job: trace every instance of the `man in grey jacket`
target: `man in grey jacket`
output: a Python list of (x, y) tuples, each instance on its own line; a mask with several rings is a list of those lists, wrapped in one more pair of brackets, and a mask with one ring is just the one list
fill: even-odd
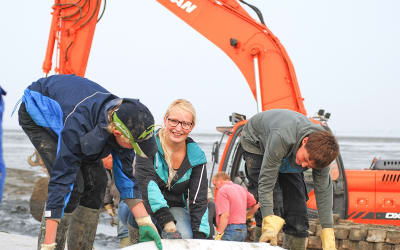
[[(257, 114), (250, 119), (244, 127), (241, 138), (241, 145), (245, 152), (244, 156), (246, 163), (246, 173), (249, 180), (249, 189), (260, 203), (262, 217), (256, 218), (257, 226), (262, 226), (260, 241), (268, 242), (272, 245), (277, 245), (277, 234), (286, 222), (283, 229), (285, 233), (284, 246), (290, 249), (304, 249), (309, 226), (308, 222), (306, 202), (308, 198), (303, 176), (303, 172), (311, 167), (316, 198), (320, 220), (323, 229), (321, 236), (323, 250), (335, 250), (335, 242), (332, 211), (333, 194), (329, 164), (338, 156), (339, 146), (334, 136), (319, 125), (315, 124), (302, 114), (288, 110), (278, 109), (267, 111)], [(273, 191), (277, 180), (282, 190), (283, 198), (283, 218), (273, 214)]]

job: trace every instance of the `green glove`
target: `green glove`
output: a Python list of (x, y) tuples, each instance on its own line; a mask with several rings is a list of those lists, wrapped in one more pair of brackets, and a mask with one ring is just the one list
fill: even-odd
[(162, 250), (162, 245), (161, 240), (156, 228), (151, 219), (149, 215), (145, 217), (137, 218), (136, 221), (139, 227), (139, 242), (155, 241), (156, 245), (159, 250)]
[(323, 228), (320, 237), (322, 242), (322, 246), (323, 250), (336, 250), (335, 241), (334, 229), (332, 228)]
[(271, 247), (272, 246), (276, 246), (277, 244), (277, 236), (279, 232), (285, 223), (285, 220), (278, 216), (272, 215), (268, 215), (270, 216), (266, 216), (263, 218), (262, 227), (262, 233), (259, 240), (261, 242), (270, 242)]

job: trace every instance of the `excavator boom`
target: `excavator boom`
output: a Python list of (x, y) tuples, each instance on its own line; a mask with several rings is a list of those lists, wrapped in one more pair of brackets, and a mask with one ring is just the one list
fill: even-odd
[[(236, 0), (156, 0), (162, 5), (197, 31), (221, 49), (233, 60), (244, 76), (258, 104), (259, 111), (277, 108), (291, 109), (302, 113), (306, 115), (306, 113), (294, 69), (291, 61), (282, 45), (279, 41), (266, 26), (254, 20)], [(46, 74), (50, 71), (52, 54), (55, 45), (57, 46), (58, 66), (54, 69), (58, 74), (74, 74), (84, 76), (101, 2), (101, 0), (78, 0), (74, 3), (70, 3), (71, 0), (56, 0), (53, 9), (53, 18), (45, 61), (42, 68)]]

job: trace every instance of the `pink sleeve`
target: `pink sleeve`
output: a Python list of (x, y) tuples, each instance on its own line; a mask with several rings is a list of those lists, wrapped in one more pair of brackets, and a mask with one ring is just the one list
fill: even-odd
[(247, 194), (247, 208), (249, 208), (255, 205), (256, 203), (256, 201), (254, 197), (251, 193), (246, 190)]
[(224, 189), (220, 189), (218, 192), (216, 199), (215, 206), (216, 204), (216, 215), (217, 217), (223, 213), (225, 212), (229, 212), (230, 206), (229, 199), (227, 194)]

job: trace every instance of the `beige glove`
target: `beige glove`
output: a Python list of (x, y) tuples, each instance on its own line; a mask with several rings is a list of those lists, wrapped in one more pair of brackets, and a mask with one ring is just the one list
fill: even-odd
[(172, 221), (169, 222), (164, 225), (164, 231), (168, 233), (175, 232), (176, 232), (176, 226), (174, 222)]
[(269, 215), (263, 218), (262, 227), (262, 233), (260, 237), (259, 242), (270, 242), (271, 247), (272, 246), (276, 246), (277, 244), (277, 236), (279, 232), (285, 223), (285, 220), (280, 217), (273, 215)]
[(322, 243), (322, 249), (325, 250), (336, 250), (335, 240), (334, 229), (332, 228), (323, 228), (320, 236)]
[(43, 244), (41, 245), (41, 249), (39, 250), (54, 250), (56, 246), (56, 243), (51, 243), (53, 244)]
[(105, 207), (105, 208), (107, 212), (111, 217), (115, 217), (116, 215), (115, 216), (115, 211), (114, 207), (110, 204), (106, 204)]
[(224, 231), (223, 233), (218, 233), (220, 232), (216, 231), (216, 235), (214, 240), (222, 240), (222, 236), (224, 235)]

